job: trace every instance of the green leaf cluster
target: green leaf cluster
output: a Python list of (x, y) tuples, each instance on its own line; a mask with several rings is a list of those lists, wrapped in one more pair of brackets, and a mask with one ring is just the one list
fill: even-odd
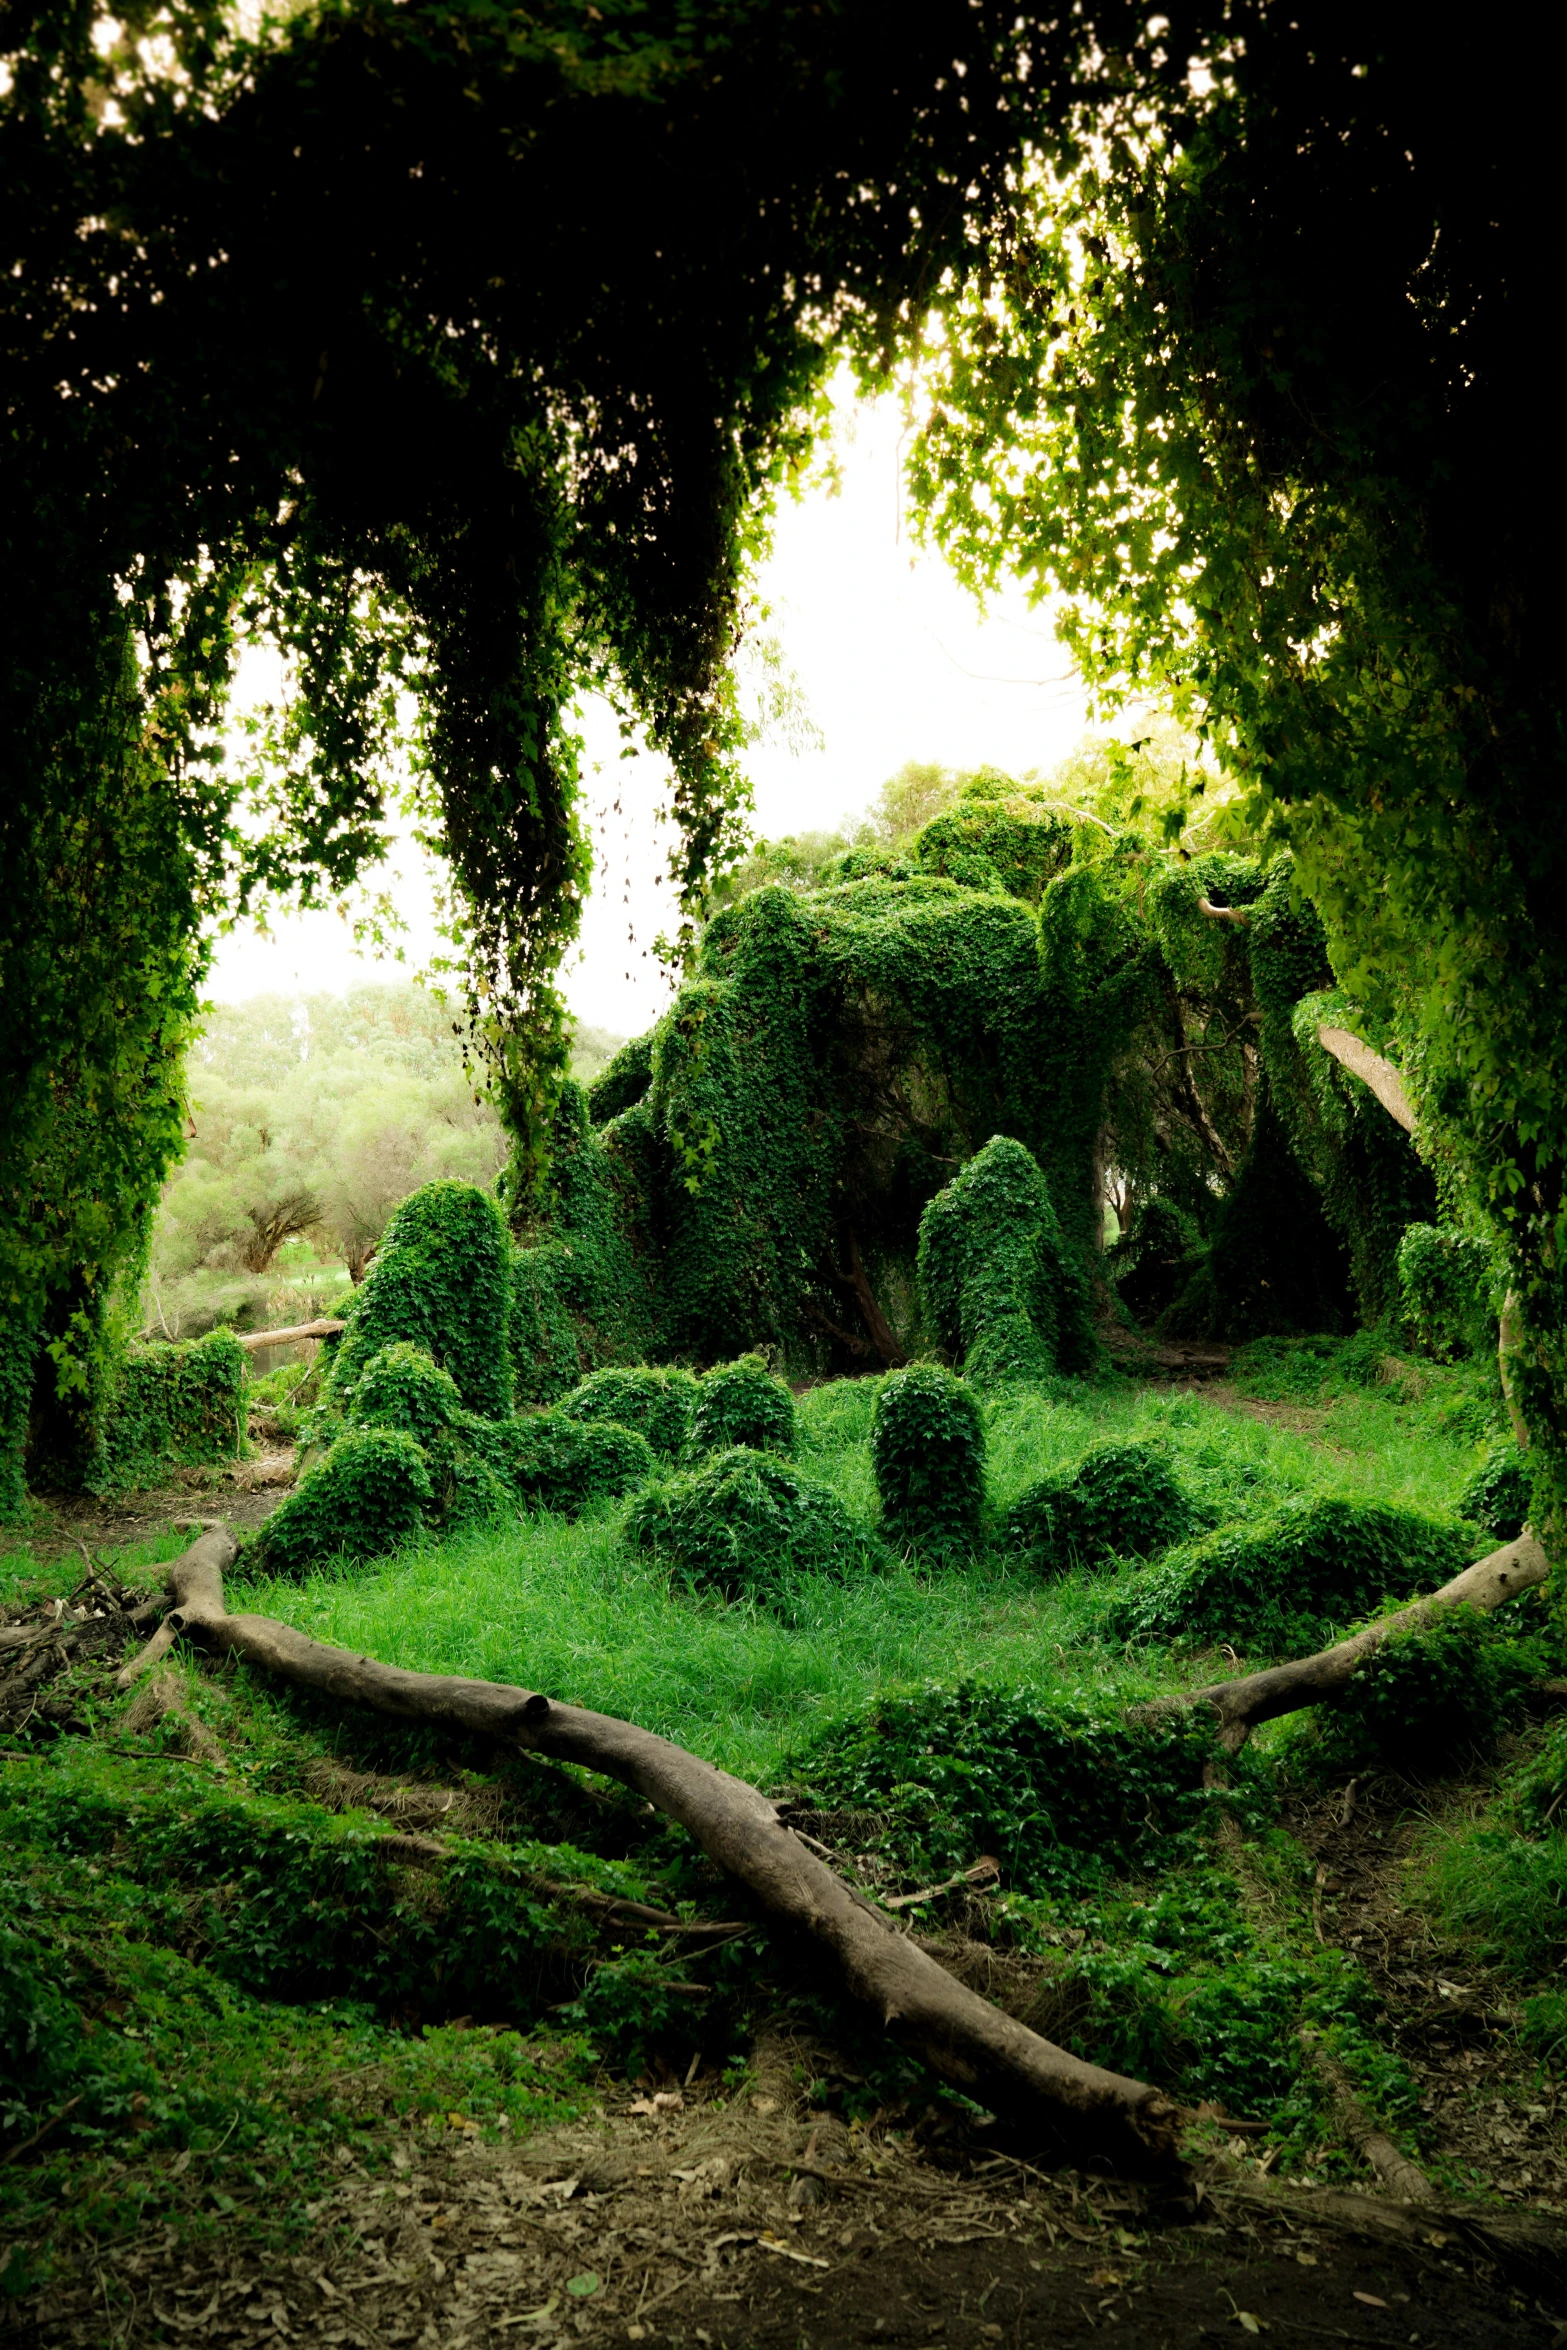
[(958, 1377), (935, 1364), (916, 1364), (889, 1374), (879, 1385), (871, 1426), (871, 1457), (881, 1508), (881, 1532), (890, 1545), (933, 1559), (965, 1555), (979, 1548), (986, 1536), (985, 1425), (978, 1399)]

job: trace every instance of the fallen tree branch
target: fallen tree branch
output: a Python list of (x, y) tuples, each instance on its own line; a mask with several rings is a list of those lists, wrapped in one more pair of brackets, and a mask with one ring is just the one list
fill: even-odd
[(1549, 1562), (1539, 1543), (1528, 1532), (1465, 1569), (1444, 1586), (1318, 1654), (1192, 1691), (1189, 1702), (1209, 1704), (1220, 1718), (1222, 1743), (1228, 1752), (1238, 1752), (1254, 1728), (1268, 1720), (1314, 1704), (1338, 1702), (1358, 1665), (1389, 1639), (1425, 1627), (1448, 1608), (1466, 1604), (1487, 1613), (1549, 1578)]
[(247, 1352), (255, 1352), (284, 1344), (339, 1335), (347, 1325), (341, 1318), (323, 1317), (305, 1324), (283, 1328), (235, 1334), (239, 1346)]
[(1425, 2174), (1388, 2138), (1356, 2094), (1352, 2082), (1316, 2033), (1303, 2030), (1299, 2036), (1309, 2066), (1331, 2095), (1334, 2112), (1345, 2137), (1374, 2171), (1389, 2194), (1404, 2203), (1428, 2203), (1433, 2193)]
[(845, 1991), (872, 2011), (893, 2038), (966, 2094), (1030, 2120), (1075, 2159), (1100, 2158), (1129, 2173), (1168, 2173), (1178, 2170), (1178, 2108), (1152, 2087), (1085, 2062), (1036, 2035), (963, 1985), (807, 1850), (760, 1791), (637, 1726), (501, 1684), (407, 1671), (316, 1642), (276, 1619), (226, 1612), (221, 1577), (238, 1552), (226, 1529), (206, 1533), (166, 1571), (176, 1604), (152, 1642), (118, 1677), (128, 1688), (175, 1636), (185, 1633), (302, 1687), (399, 1717), (444, 1724), (615, 1778), (687, 1829), (710, 1858), (747, 1889), (775, 1924), (808, 1937), (832, 1963)]

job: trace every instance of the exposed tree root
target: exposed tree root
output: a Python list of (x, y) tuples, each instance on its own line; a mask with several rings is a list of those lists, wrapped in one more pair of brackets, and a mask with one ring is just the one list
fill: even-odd
[(119, 1676), (127, 1687), (184, 1632), (310, 1690), (405, 1718), (439, 1722), (616, 1778), (683, 1826), (720, 1867), (746, 1887), (775, 1924), (808, 1936), (831, 1961), (844, 1988), (876, 2015), (891, 2036), (963, 2092), (1027, 2120), (1073, 2160), (1106, 2160), (1123, 2172), (1153, 2174), (1178, 2171), (1178, 2108), (1150, 2086), (1084, 2062), (1033, 2033), (962, 1985), (808, 1850), (759, 1791), (638, 1727), (505, 1685), (411, 1672), (323, 1645), (271, 1618), (226, 1612), (221, 1579), (237, 1547), (225, 1529), (206, 1532), (167, 1572), (176, 1605), (145, 1650)]
[(1342, 1696), (1357, 1666), (1389, 1638), (1427, 1626), (1442, 1610), (1464, 1604), (1488, 1612), (1548, 1579), (1550, 1565), (1540, 1545), (1529, 1532), (1465, 1569), (1443, 1587), (1318, 1654), (1192, 1691), (1191, 1702), (1207, 1702), (1220, 1718), (1222, 1742), (1229, 1752), (1238, 1752), (1254, 1728), (1265, 1721), (1319, 1703), (1334, 1703)]

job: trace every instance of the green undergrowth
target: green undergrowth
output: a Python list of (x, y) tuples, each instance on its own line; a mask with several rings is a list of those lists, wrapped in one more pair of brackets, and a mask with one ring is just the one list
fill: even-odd
[[(1315, 1937), (1309, 1863), (1277, 1823), (1280, 1790), (1395, 1768), (1492, 1770), (1526, 1675), (1561, 1668), (1543, 1607), (1401, 1645), (1368, 1674), (1337, 1725), (1270, 1730), (1222, 1777), (1206, 1725), (1165, 1701), (1223, 1669), (1210, 1644), (1277, 1637), (1283, 1615), (1242, 1632), (1236, 1608), (1259, 1579), (1235, 1573), (1223, 1623), (1129, 1641), (1115, 1616), (1184, 1558), (1302, 1524), (1387, 1537), (1346, 1609), (1378, 1604), (1395, 1550), (1423, 1589), (1474, 1552), (1456, 1510), (1497, 1431), (1459, 1422), (1449, 1388), (1368, 1387), (1264, 1416), (1211, 1396), (1058, 1379), (979, 1394), (987, 1528), (1019, 1507), (1115, 1505), (1115, 1525), (1063, 1545), (1049, 1575), (1005, 1542), (896, 1548), (880, 1536), (874, 1434), (894, 1379), (839, 1381), (795, 1398), (792, 1455), (745, 1445), (702, 1454), (685, 1426), (695, 1382), (606, 1375), (585, 1404), (500, 1424), (558, 1466), (636, 1447), (634, 1487), (467, 1522), (422, 1520), (396, 1552), (367, 1562), (319, 1555), (279, 1574), (252, 1548), (228, 1577), (228, 1601), (394, 1665), (520, 1684), (636, 1722), (799, 1804), (874, 1892), (930, 1886), (990, 1855), (1002, 1874), (987, 1911), (997, 1952), (1030, 1968), (1029, 2021), (1078, 2052), (1270, 2124), (1284, 2170), (1351, 2176), (1301, 2052), (1300, 2030), (1320, 2031), (1390, 2132), (1421, 2151), (1414, 2095), (1366, 1976)], [(104, 1676), (78, 1710), (131, 1755), (73, 1735), (0, 1768), (0, 2011), (9, 2143), (79, 2098), (39, 2153), (0, 2173), (19, 2234), (134, 2224), (151, 2207), (183, 2226), (288, 2231), (340, 2159), (417, 2128), (525, 2129), (590, 2099), (595, 2068), (740, 2061), (761, 2018), (791, 2011), (839, 2048), (842, 2067), (812, 2093), (850, 2118), (929, 2099), (931, 2087), (760, 1933), (739, 1935), (681, 1992), (658, 1935), (609, 1928), (567, 1886), (734, 1916), (737, 1902), (678, 1831), (583, 1775), (492, 1755), (213, 1665), (183, 1668), (175, 1710), (137, 1731)], [(1567, 2045), (1567, 2005), (1551, 1987), (1563, 1944), (1567, 1732), (1526, 1739), (1490, 1812), (1426, 1840), (1413, 1893), (1462, 1945), (1503, 1953), (1541, 2060)], [(459, 1790), (441, 1870), (404, 1867), (348, 1772)], [(438, 1470), (468, 1408), (407, 1355), (394, 1355), (376, 1405)], [(70, 1589), (79, 1567), (0, 1561), (0, 1597)], [(187, 1538), (171, 1532), (118, 1562), (143, 1580)], [(1215, 1827), (1227, 1811), (1244, 1837), (1244, 1886)], [(776, 1396), (747, 1365), (738, 1401)]]

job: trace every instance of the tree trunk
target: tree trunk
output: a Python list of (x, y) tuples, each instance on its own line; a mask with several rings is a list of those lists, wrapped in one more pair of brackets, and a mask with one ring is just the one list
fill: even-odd
[(439, 1722), (614, 1777), (686, 1828), (715, 1863), (746, 1887), (776, 1925), (814, 1940), (842, 1984), (899, 2043), (967, 2094), (1032, 2122), (1063, 2153), (1144, 2175), (1178, 2171), (1178, 2108), (1151, 2087), (1082, 2061), (1031, 2032), (959, 1983), (892, 1922), (810, 1853), (759, 1791), (636, 1726), (509, 1686), (403, 1670), (318, 1643), (279, 1621), (225, 1609), (221, 1576), (237, 1554), (232, 1535), (220, 1528), (206, 1533), (167, 1571), (176, 1606), (147, 1647), (119, 1676), (125, 1688), (186, 1632), (304, 1688), (404, 1718)]
[(1402, 1076), (1396, 1066), (1350, 1031), (1324, 1024), (1318, 1027), (1318, 1041), (1325, 1050), (1367, 1086), (1404, 1130), (1412, 1134), (1415, 1126), (1415, 1116), (1404, 1086)]

